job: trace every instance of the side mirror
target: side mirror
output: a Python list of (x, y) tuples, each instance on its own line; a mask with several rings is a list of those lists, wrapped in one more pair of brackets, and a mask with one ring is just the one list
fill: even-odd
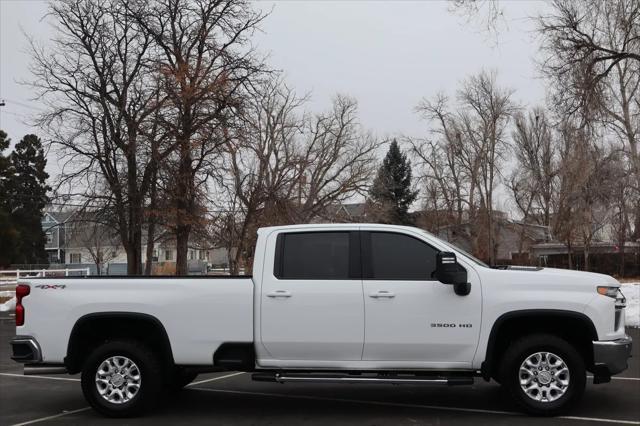
[(436, 260), (436, 269), (435, 274), (437, 279), (442, 283), (454, 285), (454, 290), (457, 295), (466, 295), (470, 293), (471, 286), (468, 282), (467, 271), (457, 263), (457, 259), (455, 253), (449, 252), (438, 252)]

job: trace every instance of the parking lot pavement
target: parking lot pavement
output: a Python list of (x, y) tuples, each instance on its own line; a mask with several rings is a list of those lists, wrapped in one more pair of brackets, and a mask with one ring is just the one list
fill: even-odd
[[(634, 357), (630, 361), (630, 369), (606, 385), (588, 385), (584, 399), (569, 417), (545, 419), (527, 417), (519, 414), (503, 395), (496, 383), (486, 383), (480, 379), (473, 386), (447, 387), (394, 386), (386, 385), (275, 384), (250, 381), (250, 374), (228, 372), (202, 375), (190, 387), (170, 398), (154, 412), (145, 417), (123, 421), (103, 418), (87, 407), (80, 390), (79, 377), (62, 375), (39, 377), (21, 376), (21, 366), (10, 360), (8, 342), (14, 333), (13, 320), (0, 318), (0, 425), (29, 424), (99, 425), (108, 424), (147, 425), (179, 424), (288, 425), (360, 424), (381, 425), (473, 425), (481, 424), (508, 425), (640, 424), (640, 345), (634, 345)], [(640, 330), (631, 328), (629, 332), (636, 342), (640, 342)]]

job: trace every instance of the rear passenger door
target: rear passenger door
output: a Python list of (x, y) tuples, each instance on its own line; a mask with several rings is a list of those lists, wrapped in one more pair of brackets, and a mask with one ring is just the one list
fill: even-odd
[(261, 340), (264, 347), (274, 360), (291, 360), (282, 366), (319, 366), (319, 364), (305, 361), (315, 360), (328, 362), (341, 361), (360, 361), (364, 342), (364, 307), (360, 263), (359, 235), (357, 231), (323, 232), (284, 232), (278, 236), (275, 249), (275, 258), (272, 267), (265, 267), (262, 286), (261, 303)]

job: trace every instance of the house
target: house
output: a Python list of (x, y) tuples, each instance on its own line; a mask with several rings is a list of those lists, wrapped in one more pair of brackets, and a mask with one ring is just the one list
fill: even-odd
[[(43, 216), (41, 224), (47, 238), (46, 249), (51, 264), (76, 268), (89, 268), (91, 274), (103, 274), (114, 275), (127, 274), (127, 256), (118, 234), (114, 229), (103, 224), (96, 218), (94, 212), (83, 212), (69, 211), (65, 212), (47, 211)], [(195, 241), (199, 238), (194, 237), (194, 242), (190, 243), (187, 255), (189, 272), (193, 274), (206, 273), (209, 267), (228, 268), (228, 250), (217, 246), (210, 241)], [(161, 229), (155, 239), (152, 258), (152, 269), (155, 273), (174, 274), (177, 254), (175, 239), (170, 232)], [(142, 264), (146, 264), (147, 232), (143, 228), (142, 243)]]
[(348, 203), (344, 204), (337, 204), (329, 205), (321, 215), (312, 222), (316, 223), (328, 222), (341, 223), (362, 223), (367, 221), (367, 207), (366, 203)]
[[(494, 218), (495, 240), (494, 244), (495, 250), (495, 258), (497, 263), (507, 263), (528, 264), (533, 261), (532, 248), (535, 244), (546, 243), (552, 240), (550, 228), (546, 226), (508, 219), (506, 215), (500, 214)], [(446, 240), (468, 252), (474, 253), (474, 226), (479, 226), (468, 221), (461, 224), (447, 225), (439, 227), (435, 234), (439, 237)], [(487, 239), (485, 235), (478, 237)]]
[[(640, 241), (626, 241), (624, 245), (611, 241), (594, 241), (588, 247), (588, 270), (611, 275), (628, 276), (638, 276), (640, 272)], [(531, 247), (532, 258), (537, 266), (578, 269), (586, 269), (585, 248), (584, 243), (580, 241), (573, 241), (570, 248), (563, 242), (552, 241), (545, 243), (536, 244)]]
[(71, 211), (48, 211), (44, 213), (41, 221), (41, 225), (46, 237), (45, 248), (50, 264), (66, 263), (66, 246), (67, 230), (69, 221), (73, 216), (75, 212)]

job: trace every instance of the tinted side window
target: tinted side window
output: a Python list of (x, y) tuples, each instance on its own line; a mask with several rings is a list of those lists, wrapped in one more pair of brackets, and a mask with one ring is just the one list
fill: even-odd
[(371, 256), (371, 279), (384, 280), (433, 280), (432, 273), (436, 267), (436, 255), (438, 251), (427, 244), (413, 237), (401, 234), (381, 232), (370, 232)]
[(277, 277), (285, 279), (349, 279), (349, 232), (313, 232), (311, 233), (291, 233), (282, 235), (281, 259), (275, 259), (281, 262), (275, 269)]

